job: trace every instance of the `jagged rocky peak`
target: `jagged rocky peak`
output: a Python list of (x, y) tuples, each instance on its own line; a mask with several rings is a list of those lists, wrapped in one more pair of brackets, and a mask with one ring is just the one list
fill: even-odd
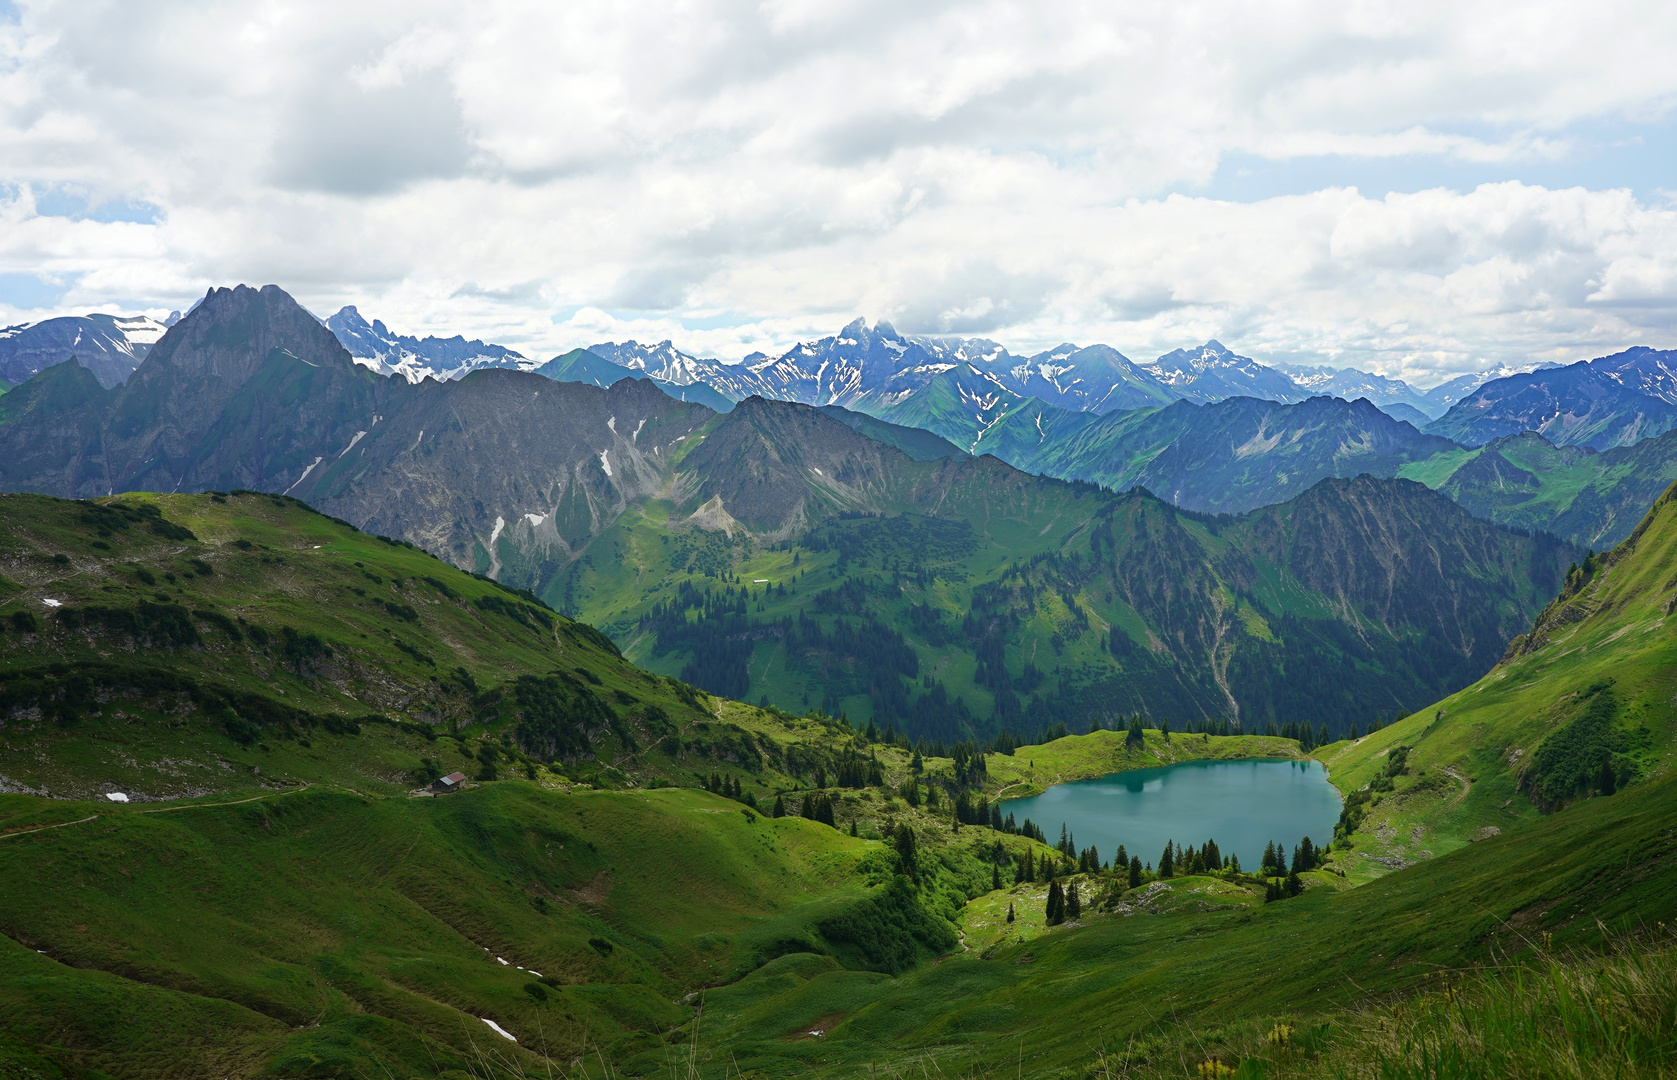
[(351, 359), (330, 331), (280, 287), (270, 284), (257, 289), (245, 285), (210, 289), (200, 303), (165, 334), (152, 349), (148, 362), (134, 375), (135, 382), (186, 374), (241, 382), (255, 372), (273, 350), (280, 347), (305, 362), (318, 366), (324, 363), (345, 364)]
[(526, 371), (534, 370), (537, 365), (515, 350), (457, 334), (446, 338), (431, 336), (423, 338), (395, 333), (379, 319), (367, 320), (354, 305), (346, 305), (325, 321), (326, 325), (357, 363), (386, 375), (399, 375), (412, 384), (431, 378), (443, 381), (458, 379), (476, 370), (499, 368)]

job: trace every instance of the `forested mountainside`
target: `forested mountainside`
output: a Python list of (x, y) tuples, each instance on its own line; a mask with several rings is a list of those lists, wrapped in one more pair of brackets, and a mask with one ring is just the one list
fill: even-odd
[(990, 458), (914, 462), (801, 406), (750, 400), (691, 440), (697, 445), (673, 463), (680, 500), (653, 499), (627, 513), (547, 590), (557, 605), (603, 627), (637, 660), (729, 696), (863, 714), (945, 740), (973, 731), (1112, 724), (1136, 710), (1156, 717), (1240, 719), (1249, 725), (1295, 719), (1334, 726), (1437, 696), (1487, 668), (1556, 586), (1576, 550), (1547, 538), (1517, 535), (1481, 522), (1419, 484), (1370, 478), (1325, 482), (1291, 502), (1237, 518), (1191, 516), (1139, 490), (1120, 497), (1097, 488), (1029, 477)]
[[(0, 401), (0, 480), (9, 488), (85, 497), (123, 490), (264, 490), (289, 493), (372, 532), (414, 542), (456, 564), (539, 594), (562, 610), (607, 628), (636, 658), (725, 695), (870, 715), (942, 737), (1114, 719), (1132, 712), (1260, 723), (1285, 717), (1335, 724), (1436, 696), (1472, 678), (1540, 604), (1577, 552), (1485, 526), (1412, 484), (1370, 481), (1328, 486), (1285, 509), (1238, 522), (1197, 521), (1154, 499), (1028, 476), (991, 458), (914, 458), (808, 406), (749, 399), (724, 418), (632, 379), (605, 389), (510, 371), (483, 371), (443, 384), (380, 377), (355, 363), (313, 318), (273, 288), (218, 290), (167, 335), (128, 384), (108, 393), (73, 364), (47, 370)], [(1318, 531), (1337, 561), (1308, 567), (1285, 522), (1319, 514)], [(1409, 563), (1432, 569), (1430, 597), (1401, 585)], [(1337, 674), (1343, 657), (1357, 659), (1354, 679)]]

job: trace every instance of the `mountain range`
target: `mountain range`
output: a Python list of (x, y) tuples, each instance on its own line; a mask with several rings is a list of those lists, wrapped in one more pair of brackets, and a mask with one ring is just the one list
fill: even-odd
[[(349, 306), (325, 323), (359, 365), (408, 380), (454, 381), (476, 370), (542, 371), (547, 377), (602, 386), (626, 377), (645, 377), (670, 396), (723, 412), (751, 394), (847, 400), (848, 424), (865, 414), (884, 422), (873, 431), (914, 454), (993, 453), (1017, 467), (1064, 479), (1089, 480), (1121, 491), (1139, 484), (1189, 509), (1236, 513), (1284, 500), (1329, 476), (1402, 475), (1437, 486), (1454, 477), (1446, 492), (1490, 519), (1525, 529), (1547, 529), (1581, 544), (1607, 543), (1624, 534), (1640, 502), (1671, 476), (1660, 444), (1626, 456), (1625, 464), (1573, 488), (1571, 468), (1552, 455), (1525, 455), (1522, 473), (1555, 478), (1540, 499), (1529, 482), (1516, 494), (1506, 488), (1512, 473), (1488, 460), (1457, 474), (1467, 457), (1344, 400), (1308, 402), (1310, 387), (1345, 395), (1361, 392), (1388, 417), (1410, 416), (1409, 427), (1472, 446), (1535, 428), (1552, 447), (1631, 449), (1664, 429), (1677, 409), (1672, 353), (1639, 347), (1583, 364), (1464, 376), (1421, 395), (1399, 382), (1349, 369), (1267, 368), (1212, 343), (1139, 365), (1108, 348), (1064, 345), (1033, 357), (1016, 357), (988, 339), (905, 338), (889, 326), (854, 322), (837, 335), (801, 345), (775, 360), (759, 354), (740, 366), (693, 358), (669, 344), (602, 343), (537, 365), (512, 350), (472, 341), (398, 336)], [(165, 323), (100, 315), (10, 328), (0, 343), (18, 380), (75, 355), (107, 391), (125, 380), (178, 313)], [(1415, 404), (1449, 410), (1436, 422), (1427, 422)], [(312, 461), (318, 454), (288, 464), (301, 476)], [(1183, 393), (1209, 400), (1202, 414)]]
[[(1433, 696), (1471, 678), (1553, 590), (1575, 549), (1484, 525), (1417, 483), (1369, 478), (1298, 485), (1292, 501), (1231, 521), (1194, 519), (1151, 496), (1031, 476), (992, 458), (955, 454), (881, 422), (753, 396), (725, 415), (669, 396), (647, 379), (624, 379), (604, 388), (511, 370), (481, 370), (448, 382), (381, 377), (349, 356), (331, 332), (276, 287), (218, 289), (165, 336), (126, 384), (108, 391), (76, 364), (54, 366), (0, 399), (0, 486), (83, 499), (123, 491), (260, 490), (295, 496), (364, 530), (413, 542), (459, 566), (526, 589), (608, 631), (636, 660), (728, 695), (853, 708), (945, 737), (1006, 726), (1044, 726), (1133, 709), (1193, 716), (1342, 718)], [(1362, 656), (1357, 680), (1334, 675), (1329, 656)], [(1218, 406), (1172, 405), (1186, 415), (1248, 407), (1241, 398)], [(1427, 586), (1393, 587), (1394, 559)], [(1364, 405), (1375, 422), (1412, 432)]]
[(1677, 353), (1640, 347), (1599, 359), (1513, 375), (1487, 383), (1462, 399), (1425, 430), (1473, 447), (1528, 430), (1541, 435), (1557, 446), (1586, 446), (1599, 450), (1629, 445), (1677, 427), (1677, 378), (1672, 372)]

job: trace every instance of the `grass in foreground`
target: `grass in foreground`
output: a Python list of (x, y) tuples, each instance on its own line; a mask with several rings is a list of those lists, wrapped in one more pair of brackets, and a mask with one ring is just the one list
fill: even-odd
[(1618, 939), (1602, 950), (1552, 954), (1456, 972), (1438, 972), (1417, 991), (1349, 1011), (1313, 1017), (1284, 1016), (1241, 1025), (1206, 1038), (1189, 1030), (1177, 1031), (1178, 1061), (1168, 1064), (1150, 1062), (1132, 1067), (1123, 1049), (1098, 1057), (1094, 1075), (1102, 1080), (1138, 1080), (1179, 1076), (1250, 1080), (1477, 1080), (1643, 1080), (1670, 1076), (1677, 1067), (1677, 950), (1668, 936)]

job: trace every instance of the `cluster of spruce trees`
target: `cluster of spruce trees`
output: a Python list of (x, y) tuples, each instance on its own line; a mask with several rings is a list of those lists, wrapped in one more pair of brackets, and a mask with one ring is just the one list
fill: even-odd
[(758, 804), (754, 794), (744, 790), (738, 778), (731, 778), (714, 772), (704, 779), (705, 790), (756, 808)]
[(1266, 903), (1297, 896), (1303, 892), (1304, 887), (1299, 875), (1316, 868), (1331, 851), (1331, 844), (1318, 850), (1307, 835), (1293, 850), (1291, 865), (1289, 867), (1285, 845), (1271, 842), (1266, 847), (1259, 873), (1266, 878)]
[(1049, 926), (1059, 925), (1069, 920), (1075, 921), (1081, 915), (1081, 905), (1076, 882), (1072, 882), (1063, 891), (1058, 881), (1051, 881), (1046, 903), (1046, 919)]
[[(835, 801), (832, 796), (821, 792), (812, 792), (801, 799), (798, 815), (807, 820), (816, 821), (837, 829), (835, 813)], [(771, 817), (782, 818), (788, 816), (788, 809), (783, 795), (777, 795), (771, 810)], [(852, 835), (856, 827), (852, 824)]]

